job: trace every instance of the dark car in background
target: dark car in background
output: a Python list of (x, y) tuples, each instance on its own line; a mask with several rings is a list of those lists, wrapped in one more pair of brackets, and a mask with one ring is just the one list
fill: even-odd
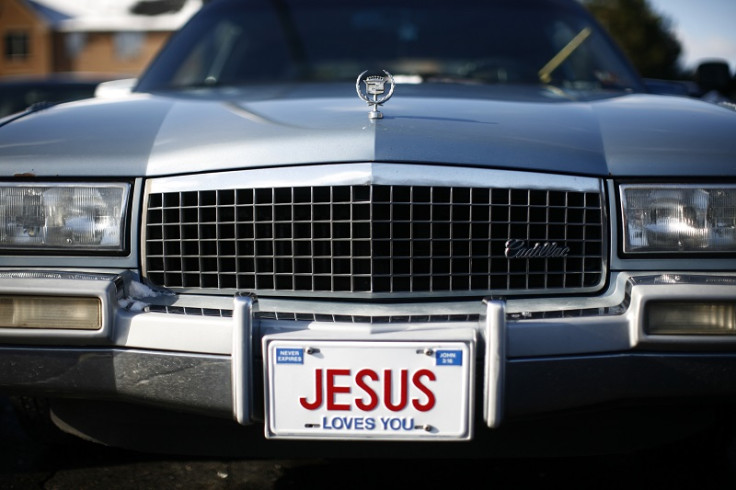
[(16, 76), (0, 77), (0, 118), (5, 116), (23, 111), (34, 105), (48, 105), (93, 97), (100, 83), (111, 81), (113, 77), (97, 75), (71, 74), (53, 74), (46, 76)]
[(699, 90), (697, 95), (707, 100), (718, 102), (726, 102), (724, 101), (736, 102), (736, 74), (732, 73), (729, 64), (726, 60), (716, 59), (705, 60), (698, 65), (695, 72), (694, 80)]
[(691, 97), (652, 95), (622, 53), (576, 0), (373, 0), (213, 0), (173, 37), (127, 96), (70, 103), (17, 117), (0, 128), (0, 392), (12, 396), (26, 420), (50, 420), (64, 431), (105, 444), (150, 451), (216, 455), (526, 455), (607, 452), (660, 443), (708, 429), (731, 430), (736, 389), (736, 111)]

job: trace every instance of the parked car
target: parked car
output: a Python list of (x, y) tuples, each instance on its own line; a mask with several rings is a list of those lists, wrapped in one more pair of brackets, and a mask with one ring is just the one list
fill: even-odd
[(736, 103), (736, 75), (732, 75), (730, 66), (727, 61), (719, 59), (703, 60), (697, 67), (694, 76), (694, 82), (698, 89), (697, 96), (709, 102), (723, 105), (732, 108), (736, 108), (733, 103)]
[(55, 74), (47, 76), (12, 76), (0, 78), (0, 117), (6, 116), (23, 111), (35, 105), (38, 107), (93, 97), (99, 84), (110, 81), (111, 77), (100, 75)]
[(63, 430), (100, 443), (148, 451), (209, 455), (530, 455), (622, 450), (670, 441), (716, 427), (724, 431), (734, 415), (736, 367), (736, 112), (689, 97), (651, 95), (626, 58), (576, 0), (433, 0), (317, 1), (213, 0), (174, 35), (127, 96), (73, 102), (5, 121), (0, 128), (0, 305), (0, 392), (13, 396), (28, 421), (50, 419)]

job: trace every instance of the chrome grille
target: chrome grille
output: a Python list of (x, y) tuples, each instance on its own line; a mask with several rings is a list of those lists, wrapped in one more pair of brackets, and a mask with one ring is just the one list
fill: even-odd
[[(555, 190), (393, 185), (370, 185), (246, 188), (149, 193), (145, 224), (144, 267), (147, 278), (159, 286), (194, 290), (251, 291), (262, 294), (322, 294), (351, 296), (472, 295), (591, 290), (600, 287), (604, 279), (604, 213), (600, 192)], [(506, 243), (513, 238), (531, 244), (555, 243), (570, 250), (565, 257), (506, 258)]]

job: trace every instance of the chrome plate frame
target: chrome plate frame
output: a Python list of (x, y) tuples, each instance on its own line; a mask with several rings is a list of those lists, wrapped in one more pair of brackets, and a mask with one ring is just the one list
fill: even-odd
[(266, 392), (266, 415), (265, 434), (267, 438), (306, 439), (421, 440), (468, 440), (472, 438), (473, 428), (475, 344), (474, 337), (454, 340), (356, 340), (290, 339), (274, 335), (264, 337), (264, 369)]

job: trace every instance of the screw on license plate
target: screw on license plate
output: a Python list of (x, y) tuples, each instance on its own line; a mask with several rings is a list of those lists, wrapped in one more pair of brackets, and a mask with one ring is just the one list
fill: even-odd
[(321, 351), (317, 348), (309, 347), (306, 348), (306, 353), (310, 355), (316, 354), (320, 352)]
[(434, 350), (430, 348), (426, 348), (422, 349), (418, 349), (416, 352), (417, 354), (421, 354), (425, 355), (430, 356), (434, 355)]
[(433, 428), (432, 426), (428, 424), (423, 424), (425, 425), (419, 425), (415, 426), (415, 429), (419, 430), (423, 430), (426, 432), (431, 432)]
[(305, 423), (305, 428), (309, 429), (312, 428), (320, 428), (320, 424), (315, 424), (307, 423), (306, 425)]

